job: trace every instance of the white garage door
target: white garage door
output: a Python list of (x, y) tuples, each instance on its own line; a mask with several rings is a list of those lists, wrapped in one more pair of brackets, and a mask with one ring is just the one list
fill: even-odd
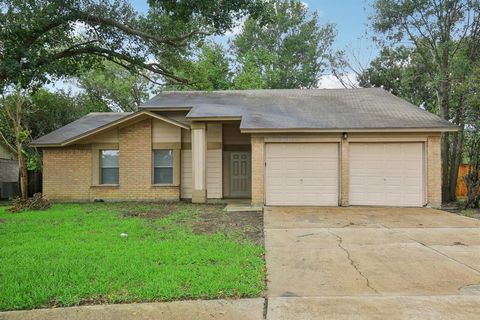
[(266, 145), (266, 205), (305, 205), (338, 206), (339, 159), (339, 152), (337, 143), (272, 143)]
[(422, 206), (424, 202), (423, 179), (423, 143), (351, 143), (349, 156), (350, 162), (350, 182), (349, 203), (352, 205), (374, 205), (397, 206)]

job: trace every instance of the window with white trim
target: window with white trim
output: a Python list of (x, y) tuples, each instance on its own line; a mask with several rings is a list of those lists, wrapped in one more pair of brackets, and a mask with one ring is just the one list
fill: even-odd
[(100, 161), (100, 184), (119, 184), (119, 150), (101, 150)]
[(153, 184), (173, 184), (173, 150), (169, 149), (163, 150), (153, 150)]

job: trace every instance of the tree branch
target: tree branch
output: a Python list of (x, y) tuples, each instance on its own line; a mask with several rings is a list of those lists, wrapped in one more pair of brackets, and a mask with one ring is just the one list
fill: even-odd
[(184, 41), (189, 38), (195, 35), (210, 35), (209, 33), (201, 31), (197, 29), (180, 36), (173, 37), (159, 37), (155, 35), (132, 28), (126, 25), (109, 18), (102, 17), (83, 13), (79, 13), (77, 16), (78, 20), (88, 23), (92, 23), (102, 25), (106, 25), (114, 27), (128, 34), (140, 37), (144, 39), (148, 39), (155, 42), (167, 44), (173, 46), (179, 46), (183, 45)]
[(4, 142), (5, 145), (15, 154), (17, 154), (17, 150), (16, 149), (7, 139), (1, 131), (0, 132), (0, 136)]

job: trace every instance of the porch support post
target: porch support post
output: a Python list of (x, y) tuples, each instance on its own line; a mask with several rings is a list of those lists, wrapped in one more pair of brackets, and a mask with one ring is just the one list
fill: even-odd
[(192, 157), (192, 176), (193, 180), (192, 203), (206, 203), (206, 196), (207, 192), (206, 187), (206, 167), (207, 161), (206, 156), (207, 156), (206, 123), (197, 123), (195, 122), (191, 124)]
[(341, 156), (340, 154), (341, 162), (340, 170), (341, 172), (340, 195), (340, 202), (339, 200), (341, 206), (349, 206), (349, 144), (348, 137), (342, 137), (341, 144), (340, 149), (341, 147)]
[(252, 197), (251, 201), (253, 205), (263, 206), (265, 202), (264, 196), (265, 188), (264, 190), (265, 150), (264, 137), (252, 134), (251, 139), (251, 157), (252, 193)]

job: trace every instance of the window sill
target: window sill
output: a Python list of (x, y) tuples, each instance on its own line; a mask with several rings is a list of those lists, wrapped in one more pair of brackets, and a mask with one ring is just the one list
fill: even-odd
[(92, 185), (91, 188), (117, 188), (121, 185), (117, 184), (100, 184), (96, 185)]
[(154, 188), (159, 188), (174, 187), (179, 187), (179, 185), (171, 184), (152, 184), (151, 186)]

